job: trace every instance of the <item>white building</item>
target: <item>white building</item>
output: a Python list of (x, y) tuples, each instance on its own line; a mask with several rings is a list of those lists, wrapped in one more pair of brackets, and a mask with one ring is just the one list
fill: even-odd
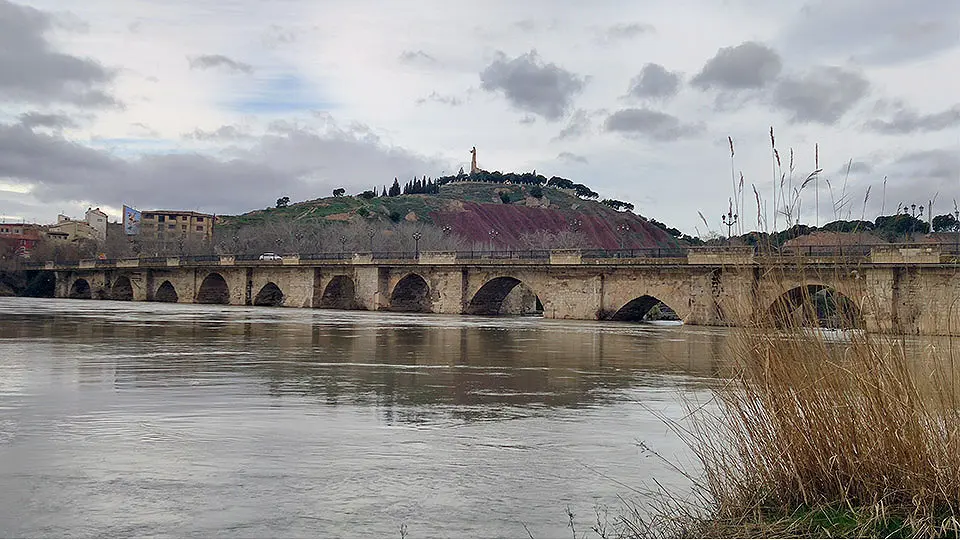
[(91, 226), (96, 232), (96, 236), (98, 240), (103, 241), (106, 239), (107, 223), (107, 215), (98, 208), (92, 209), (88, 208), (85, 215), (87, 224)]

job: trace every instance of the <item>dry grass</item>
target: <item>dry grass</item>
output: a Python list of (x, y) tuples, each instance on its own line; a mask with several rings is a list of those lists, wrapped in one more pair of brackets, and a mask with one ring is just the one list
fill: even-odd
[[(859, 331), (822, 331), (806, 327), (815, 309), (809, 299), (774, 330), (768, 322), (739, 330), (728, 353), (732, 374), (717, 385), (714, 403), (692, 410), (691, 424), (673, 426), (695, 453), (703, 468), (703, 477), (694, 479), (697, 489), (696, 500), (677, 500), (661, 489), (650, 519), (637, 513), (624, 517), (623, 533), (630, 536), (749, 537), (951, 537), (960, 536), (960, 397), (952, 347), (920, 347), (899, 337), (870, 334)], [(849, 320), (845, 326), (855, 326), (859, 321)]]

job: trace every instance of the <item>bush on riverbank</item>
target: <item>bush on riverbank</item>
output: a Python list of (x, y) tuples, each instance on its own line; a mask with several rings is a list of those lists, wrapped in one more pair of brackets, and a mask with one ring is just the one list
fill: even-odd
[(785, 328), (758, 327), (739, 330), (728, 355), (734, 372), (715, 389), (716, 402), (692, 410), (692, 425), (673, 425), (695, 453), (703, 468), (703, 478), (693, 479), (697, 491), (693, 503), (662, 491), (651, 518), (625, 517), (626, 535), (660, 535), (676, 537), (951, 537), (960, 535), (960, 382), (952, 339), (946, 348), (927, 347), (921, 354), (910, 352), (904, 339), (855, 331), (842, 332), (812, 329), (788, 321)]
[(0, 268), (0, 297), (9, 296), (18, 296), (22, 291), (26, 285), (26, 280), (23, 273), (12, 268)]

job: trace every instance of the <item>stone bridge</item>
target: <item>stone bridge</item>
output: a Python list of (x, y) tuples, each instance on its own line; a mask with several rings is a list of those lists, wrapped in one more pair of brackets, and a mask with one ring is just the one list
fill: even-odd
[(42, 263), (33, 267), (56, 274), (56, 297), (168, 302), (399, 311), (478, 315), (540, 313), (547, 318), (597, 320), (641, 320), (655, 305), (665, 304), (686, 324), (739, 326), (753, 323), (775, 312), (795, 310), (803, 297), (825, 290), (845, 301), (868, 331), (936, 335), (960, 335), (960, 266), (955, 255), (941, 254), (936, 247), (891, 247), (855, 256), (759, 256), (750, 248), (696, 249), (674, 257), (590, 257), (577, 250), (556, 250), (541, 258), (462, 257), (456, 253), (425, 252), (409, 258), (375, 259), (370, 253), (329, 260), (317, 260), (288, 255), (277, 261), (242, 261), (230, 256), (187, 258), (90, 260), (72, 264)]

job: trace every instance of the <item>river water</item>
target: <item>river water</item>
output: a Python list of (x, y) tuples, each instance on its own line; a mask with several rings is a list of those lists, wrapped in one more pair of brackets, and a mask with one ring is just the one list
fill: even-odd
[(556, 320), (73, 300), (0, 298), (0, 536), (368, 537), (444, 537), (571, 537), (567, 508), (573, 513), (577, 535), (589, 534), (598, 510), (612, 521), (623, 508), (619, 498), (642, 500), (641, 492), (658, 482), (681, 490), (687, 481), (640, 444), (682, 464), (691, 462), (688, 450), (660, 418), (679, 419), (685, 414), (684, 398), (701, 399), (720, 365), (719, 355), (728, 333), (722, 329)]

